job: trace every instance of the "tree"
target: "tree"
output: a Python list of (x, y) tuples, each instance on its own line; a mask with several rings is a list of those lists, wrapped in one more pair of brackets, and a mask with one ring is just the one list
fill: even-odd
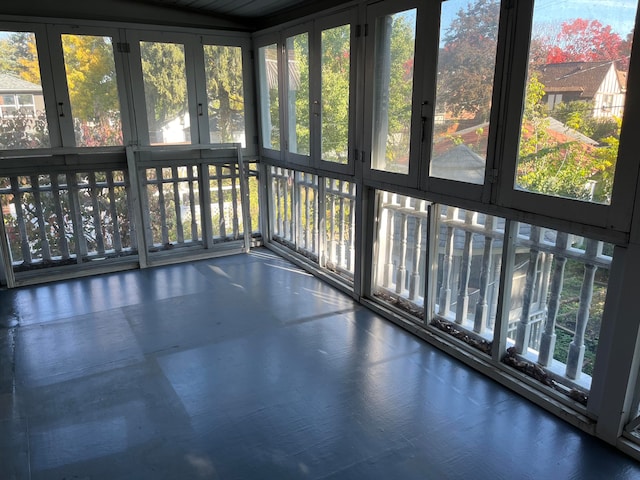
[(242, 52), (240, 47), (209, 45), (205, 45), (205, 66), (207, 81), (208, 109), (211, 132), (219, 132), (220, 136), (219, 141), (223, 143), (234, 142), (233, 132), (239, 130), (244, 131), (244, 102), (242, 60)]
[(563, 22), (558, 33), (552, 38), (542, 39), (538, 36), (538, 42), (546, 53), (546, 63), (584, 62), (613, 61), (618, 62), (618, 68), (624, 68), (628, 66), (628, 58), (630, 54), (631, 41), (623, 40), (619, 34), (614, 32), (610, 25), (604, 25), (597, 20), (590, 20), (579, 18), (573, 20)]
[(187, 112), (187, 89), (184, 48), (181, 44), (150, 42), (141, 42), (140, 46), (148, 124), (152, 143), (163, 142), (161, 130), (166, 123), (183, 115)]
[(439, 104), (446, 105), (446, 110), (456, 116), (466, 113), (474, 114), (476, 119), (487, 120), (489, 115), (494, 72), (500, 5), (498, 0), (478, 0), (467, 5), (466, 9), (460, 9), (442, 38), (443, 46), (440, 51), (438, 66), (437, 98)]

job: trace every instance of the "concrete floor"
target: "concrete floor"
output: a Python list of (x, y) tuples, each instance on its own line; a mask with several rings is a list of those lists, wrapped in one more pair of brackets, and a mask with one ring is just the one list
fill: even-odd
[(344, 295), (263, 249), (251, 254), (89, 278), (0, 292), (1, 323), (19, 319), (18, 328), (0, 328), (0, 479), (363, 479), (639, 479), (640, 465), (608, 445), (581, 432), (363, 308)]

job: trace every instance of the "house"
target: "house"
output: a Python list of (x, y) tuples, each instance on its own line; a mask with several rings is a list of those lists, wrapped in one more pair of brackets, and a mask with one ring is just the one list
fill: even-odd
[(27, 81), (9, 73), (0, 73), (0, 119), (13, 118), (19, 111), (29, 117), (35, 117), (40, 112), (44, 111), (44, 98), (42, 92), (42, 88), (38, 85)]
[[(477, 6), (493, 8), (495, 53), (485, 41), (465, 59), (473, 75), (479, 62), (496, 61), (495, 75), (480, 82), (491, 91), (490, 125), (469, 117), (434, 143), (438, 45), (438, 21), (455, 18), (458, 2), (371, 0), (66, 0), (24, 0), (0, 5), (0, 37), (32, 33), (37, 43), (19, 51), (29, 61), (36, 46), (46, 102), (50, 147), (0, 149), (0, 390), (0, 478), (280, 479), (571, 478), (640, 478), (640, 317), (637, 300), (640, 281), (640, 81), (640, 55), (630, 58), (630, 81), (619, 144), (598, 158), (613, 192), (605, 203), (520, 188), (516, 182), (532, 24), (536, 25), (532, 3), (506, 8), (508, 1), (478, 0)], [(123, 143), (79, 147), (69, 92), (77, 72), (63, 45), (81, 35), (109, 37), (102, 55), (78, 55), (73, 60), (109, 65), (80, 97), (86, 109), (100, 109), (106, 86), (119, 98)], [(243, 145), (218, 144), (211, 130), (217, 109), (206, 84), (232, 80), (243, 93)], [(241, 75), (207, 72), (207, 46), (233, 46), (242, 50)], [(549, 118), (536, 117), (557, 142), (597, 150), (589, 139)], [(177, 43), (170, 69), (143, 63), (142, 46), (157, 47)], [(288, 44), (301, 34), (309, 40), (295, 68)], [(332, 161), (321, 154), (329, 140), (349, 154)], [(186, 112), (166, 125), (154, 124), (162, 110)], [(554, 95), (585, 95), (585, 88), (567, 85)], [(298, 152), (292, 140), (308, 140), (308, 153)], [(144, 87), (150, 82), (161, 87), (154, 99)], [(99, 140), (100, 126), (85, 125)], [(185, 89), (171, 86), (184, 76)]]
[(621, 117), (623, 112), (626, 88), (626, 74), (616, 68), (615, 62), (608, 61), (606, 62), (573, 62), (550, 64), (544, 65), (540, 71), (541, 75), (539, 80), (545, 86), (545, 95), (543, 99), (551, 112), (560, 103), (565, 103), (573, 101), (587, 101), (593, 103), (593, 116), (597, 118), (616, 117)]

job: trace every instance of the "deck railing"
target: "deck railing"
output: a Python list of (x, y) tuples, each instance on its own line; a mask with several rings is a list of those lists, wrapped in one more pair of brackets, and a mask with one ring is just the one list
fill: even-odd
[(355, 228), (355, 183), (272, 166), (270, 170), (270, 226), (272, 239), (303, 255), (322, 268), (336, 273), (349, 281), (353, 279), (355, 252), (354, 234)]
[(248, 171), (243, 163), (238, 145), (210, 147), (158, 148), (127, 148), (127, 155), (121, 151), (81, 153), (53, 153), (47, 156), (3, 159), (0, 169), (0, 202), (3, 214), (2, 231), (4, 257), (2, 272), (3, 282), (10, 286), (32, 281), (37, 269), (39, 277), (44, 277), (43, 269), (59, 272), (61, 266), (80, 265), (87, 269), (99, 265), (103, 269), (114, 262), (130, 261), (144, 264), (168, 257), (175, 248), (192, 247), (189, 251), (204, 250), (206, 256), (217, 250), (247, 249), (252, 231), (247, 179), (251, 174), (255, 183), (256, 170)]

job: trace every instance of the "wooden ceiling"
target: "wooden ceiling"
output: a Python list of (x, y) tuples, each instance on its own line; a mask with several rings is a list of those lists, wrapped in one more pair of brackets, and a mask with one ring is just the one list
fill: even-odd
[(224, 18), (231, 20), (247, 22), (257, 26), (268, 26), (294, 19), (345, 3), (349, 3), (353, 0), (128, 0), (128, 1), (171, 8)]

